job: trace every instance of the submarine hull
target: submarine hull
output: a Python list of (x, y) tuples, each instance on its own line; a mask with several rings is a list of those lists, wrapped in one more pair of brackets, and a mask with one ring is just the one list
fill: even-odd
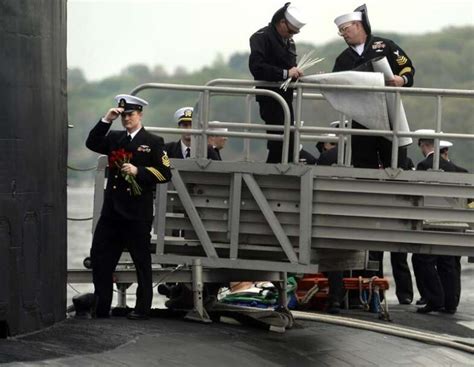
[(67, 230), (66, 215), (67, 117), (66, 0), (7, 0), (0, 3), (0, 42), (3, 56), (0, 60), (0, 99), (2, 107), (0, 114), (0, 336), (16, 335), (45, 327), (65, 318), (66, 302), (67, 247)]

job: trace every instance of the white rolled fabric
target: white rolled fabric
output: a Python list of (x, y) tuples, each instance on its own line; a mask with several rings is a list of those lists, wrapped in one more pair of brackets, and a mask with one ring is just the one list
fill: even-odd
[[(384, 76), (385, 81), (394, 79), (394, 75), (391, 69), (387, 59), (385, 56), (371, 60), (375, 72), (381, 72)], [(387, 106), (389, 118), (392, 128), (397, 117), (396, 114), (397, 105), (396, 102), (396, 93), (386, 93)], [(406, 115), (402, 101), (400, 98), (399, 105), (398, 126), (398, 130), (404, 132), (410, 132), (410, 130)], [(409, 137), (400, 137), (399, 140), (399, 146), (404, 146), (412, 144), (413, 139)]]
[[(393, 121), (395, 113), (395, 94), (379, 92), (367, 92), (353, 91), (334, 90), (330, 91), (321, 91), (326, 99), (334, 109), (355, 120), (367, 128), (375, 130), (393, 130), (389, 121)], [(380, 87), (385, 86), (384, 73), (375, 72), (343, 71), (343, 72), (310, 75), (300, 78), (300, 82), (305, 82), (330, 85), (369, 86)], [(399, 131), (410, 131), (403, 106), (401, 104), (399, 120)], [(399, 138), (399, 146), (405, 146), (412, 143), (412, 138)], [(389, 94), (394, 101), (390, 101)], [(391, 136), (385, 138), (392, 140)]]

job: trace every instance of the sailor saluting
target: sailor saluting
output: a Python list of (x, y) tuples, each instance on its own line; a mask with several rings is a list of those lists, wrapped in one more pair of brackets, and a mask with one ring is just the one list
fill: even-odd
[[(163, 139), (146, 131), (142, 125), (143, 107), (149, 104), (144, 100), (134, 96), (122, 94), (115, 97), (118, 106), (110, 109), (90, 132), (85, 145), (94, 152), (109, 155), (109, 175), (101, 215), (94, 233), (91, 251), (91, 256), (96, 303), (95, 312), (96, 317), (108, 317), (112, 300), (112, 274), (125, 247), (130, 253), (136, 268), (138, 284), (135, 310), (127, 316), (132, 319), (143, 319), (148, 317), (152, 302), (152, 283), (151, 256), (149, 250), (151, 224), (153, 217), (153, 190), (158, 183), (168, 182), (171, 177), (170, 164), (164, 146)], [(112, 122), (120, 116), (125, 130), (110, 130)]]

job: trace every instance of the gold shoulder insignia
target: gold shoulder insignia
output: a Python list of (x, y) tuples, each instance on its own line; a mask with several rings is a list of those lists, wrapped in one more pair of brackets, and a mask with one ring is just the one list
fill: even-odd
[(170, 162), (169, 158), (167, 154), (167, 152), (162, 152), (164, 153), (162, 157), (162, 164), (166, 167), (170, 167)]
[(401, 66), (407, 63), (408, 59), (404, 56), (400, 56), (396, 59), (396, 63), (397, 62), (399, 66)]

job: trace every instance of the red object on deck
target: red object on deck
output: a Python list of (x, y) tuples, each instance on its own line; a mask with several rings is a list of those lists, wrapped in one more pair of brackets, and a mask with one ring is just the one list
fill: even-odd
[[(306, 274), (303, 278), (298, 281), (298, 286), (296, 292), (298, 302), (303, 303), (301, 306), (306, 309), (325, 310), (327, 306), (328, 295), (329, 291), (329, 283), (327, 278), (321, 272), (316, 274)], [(346, 290), (354, 290), (359, 291), (362, 287), (362, 290), (367, 290), (377, 288), (382, 292), (389, 289), (389, 282), (384, 278), (375, 278), (343, 278), (344, 288)], [(315, 294), (308, 300), (305, 300), (309, 291)]]

